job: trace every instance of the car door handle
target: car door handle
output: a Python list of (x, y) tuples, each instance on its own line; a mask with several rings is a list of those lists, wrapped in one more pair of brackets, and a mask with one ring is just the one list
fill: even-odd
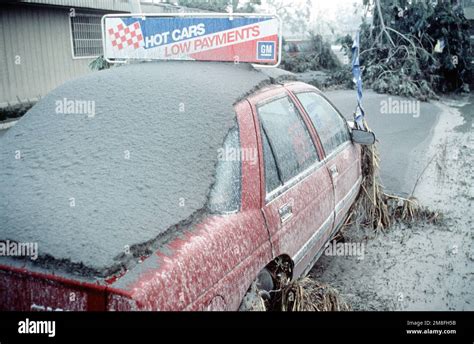
[(278, 212), (279, 212), (281, 224), (289, 220), (292, 216), (293, 215), (292, 210), (292, 205), (291, 203), (287, 203), (285, 204), (279, 208)]
[(339, 173), (338, 172), (337, 166), (336, 165), (332, 165), (330, 168), (330, 170), (332, 177), (337, 177)]

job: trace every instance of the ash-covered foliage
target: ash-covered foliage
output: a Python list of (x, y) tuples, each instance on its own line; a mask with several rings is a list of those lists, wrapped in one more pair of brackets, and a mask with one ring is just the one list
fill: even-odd
[(14, 105), (9, 105), (5, 107), (0, 109), (0, 121), (2, 121), (11, 118), (18, 118), (24, 115), (35, 103), (35, 101), (29, 101), (31, 100), (24, 101), (20, 101), (22, 100), (18, 99), (18, 103)]
[(336, 88), (354, 88), (353, 76), (350, 67), (346, 66), (342, 66), (338, 68), (329, 72), (328, 77), (325, 81), (321, 86), (325, 88), (335, 87)]
[[(471, 63), (472, 53), (470, 45), (469, 24), (460, 6), (444, 2), (434, 5), (428, 0), (410, 3), (404, 0), (388, 1), (375, 0), (374, 2), (366, 1), (368, 6), (372, 6), (373, 20), (372, 26), (365, 19), (360, 28), (360, 61), (364, 69), (363, 76), (365, 85), (373, 88), (376, 92), (405, 96), (415, 97), (422, 100), (430, 98), (437, 98), (436, 93), (468, 91), (472, 71)], [(343, 44), (349, 56), (350, 40), (346, 37)]]
[(89, 68), (94, 71), (104, 70), (105, 69), (109, 69), (111, 66), (112, 65), (108, 62), (106, 60), (103, 55), (100, 55), (89, 63)]
[(298, 73), (310, 70), (330, 70), (335, 69), (341, 66), (341, 64), (334, 53), (331, 49), (331, 45), (323, 39), (321, 35), (310, 33), (310, 38), (307, 44), (302, 46), (296, 46), (286, 42), (285, 44), (290, 48), (283, 53), (281, 67), (289, 71)]

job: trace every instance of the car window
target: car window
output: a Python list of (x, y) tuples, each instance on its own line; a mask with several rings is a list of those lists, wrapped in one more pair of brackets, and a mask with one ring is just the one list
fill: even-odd
[(211, 190), (208, 205), (208, 207), (211, 213), (226, 213), (239, 211), (241, 202), (241, 154), (237, 154), (240, 150), (240, 139), (238, 127), (236, 125), (227, 135), (223, 146), (218, 152), (218, 162), (216, 168), (215, 182)]
[(276, 164), (274, 155), (269, 144), (266, 132), (262, 129), (263, 154), (264, 162), (265, 177), (266, 191), (267, 195), (278, 187), (282, 185), (281, 179)]
[(287, 181), (301, 172), (318, 160), (317, 152), (306, 127), (294, 104), (287, 96), (270, 102), (258, 107), (258, 113), (264, 133), (266, 133), (269, 145), (273, 153), (283, 182)]
[(345, 121), (329, 102), (321, 96), (313, 92), (295, 94), (296, 95), (311, 119), (318, 133), (327, 156), (331, 154), (336, 148), (345, 142), (350, 140), (350, 136)]

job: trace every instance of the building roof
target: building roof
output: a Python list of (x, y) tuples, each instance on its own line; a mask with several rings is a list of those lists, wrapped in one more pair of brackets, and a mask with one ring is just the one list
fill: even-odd
[[(132, 7), (129, 0), (50, 0), (13, 0), (9, 2), (15, 3), (34, 4), (56, 6), (76, 8), (85, 8), (101, 10), (132, 12)], [(140, 0), (142, 12), (149, 13), (190, 12), (206, 12), (206, 11), (189, 8), (163, 3), (157, 0), (142, 1)]]
[(474, 6), (469, 6), (471, 7), (466, 7), (464, 8), (464, 12), (466, 19), (470, 20), (474, 20)]

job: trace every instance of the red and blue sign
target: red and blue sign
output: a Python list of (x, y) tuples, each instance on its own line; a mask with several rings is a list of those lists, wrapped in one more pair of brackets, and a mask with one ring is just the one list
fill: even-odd
[(151, 15), (107, 15), (103, 17), (104, 55), (107, 60), (114, 62), (132, 59), (224, 61), (244, 62), (278, 66), (280, 60), (281, 32), (280, 20), (276, 16), (266, 15), (250, 15), (238, 14), (213, 16), (209, 14), (195, 15), (172, 14), (163, 16)]

